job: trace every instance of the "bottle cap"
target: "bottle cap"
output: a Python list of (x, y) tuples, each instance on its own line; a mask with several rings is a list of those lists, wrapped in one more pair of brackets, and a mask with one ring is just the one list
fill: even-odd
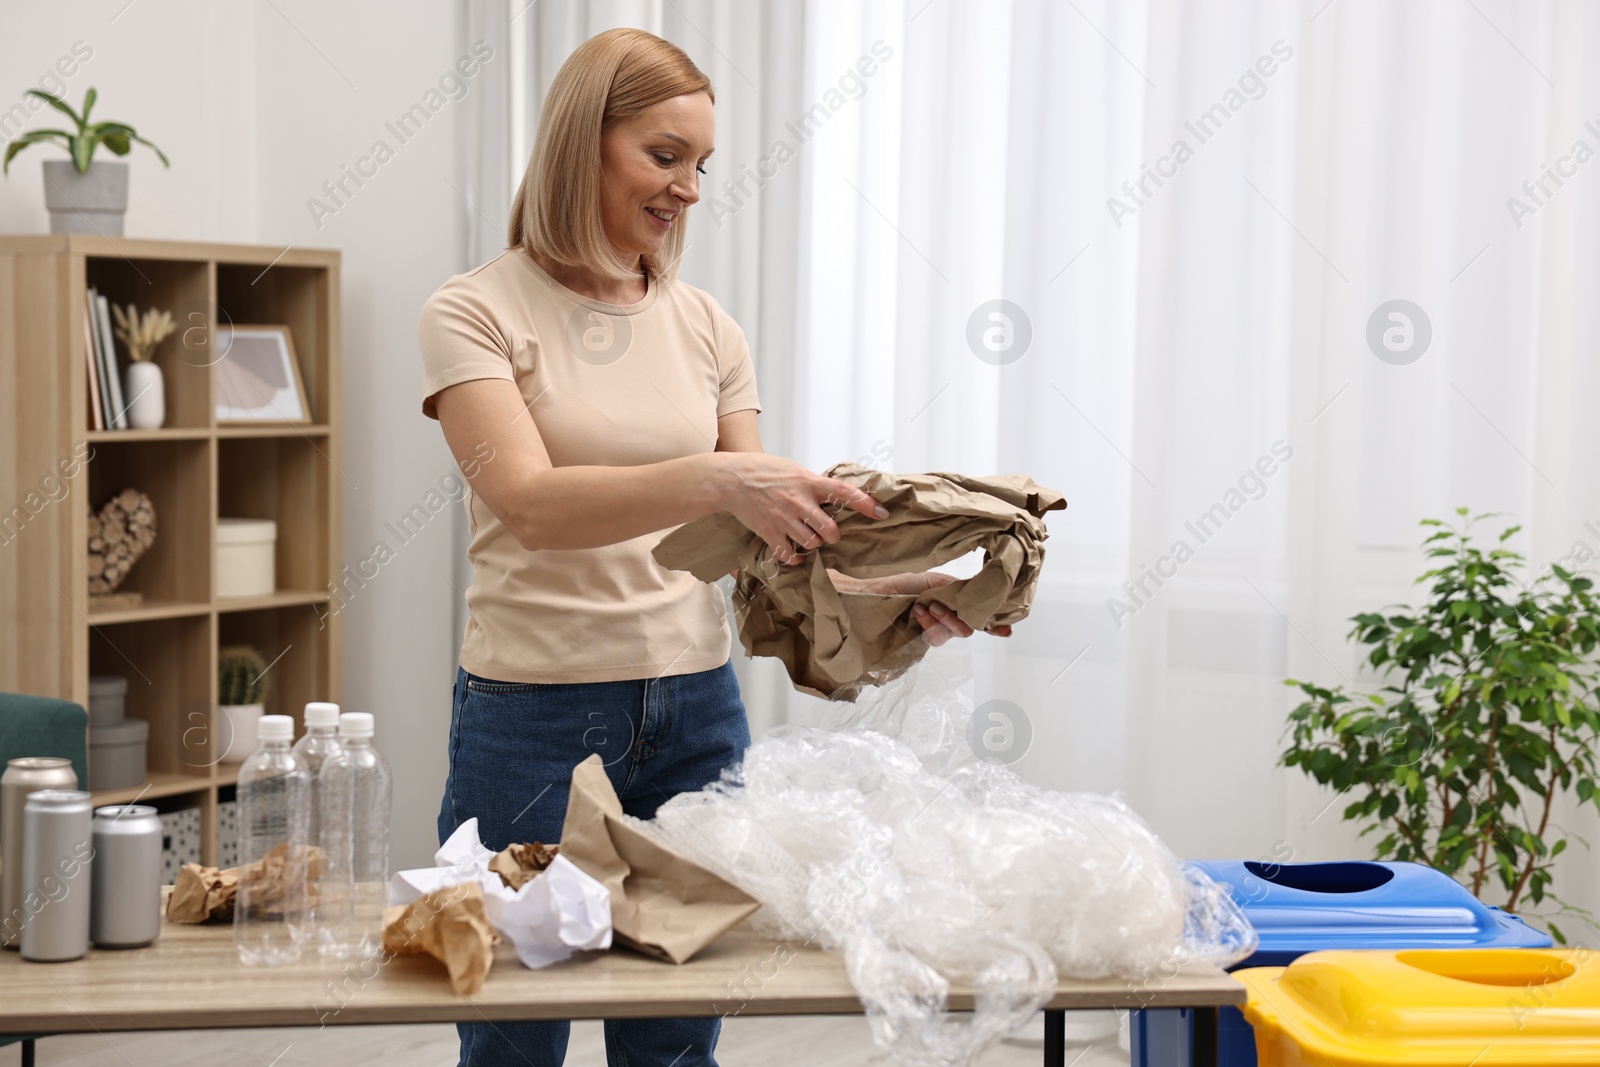
[(339, 730), (341, 737), (360, 738), (371, 738), (374, 733), (374, 716), (370, 713), (356, 712), (341, 713)]
[(337, 703), (323, 702), (310, 702), (305, 705), (304, 714), (304, 720), (307, 727), (332, 728), (339, 726), (340, 707)]
[(257, 736), (259, 741), (269, 741), (292, 740), (294, 727), (293, 719), (286, 715), (262, 715), (258, 721), (257, 728)]

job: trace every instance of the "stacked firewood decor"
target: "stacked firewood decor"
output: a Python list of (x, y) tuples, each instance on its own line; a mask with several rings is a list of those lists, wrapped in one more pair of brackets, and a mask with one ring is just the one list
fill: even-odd
[(137, 593), (116, 594), (117, 589), (139, 558), (153, 545), (156, 534), (156, 518), (153, 504), (147, 495), (133, 488), (125, 488), (99, 510), (88, 517), (88, 560), (89, 592), (96, 603), (110, 606), (114, 603), (136, 604), (143, 598)]

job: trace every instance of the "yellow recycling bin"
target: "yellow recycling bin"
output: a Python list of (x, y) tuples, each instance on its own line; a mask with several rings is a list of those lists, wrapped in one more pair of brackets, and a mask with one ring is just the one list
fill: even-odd
[(1375, 1065), (1423, 1065), (1427, 1067), (1543, 1067), (1547, 1065), (1600, 1065), (1600, 952), (1582, 949), (1334, 950), (1309, 953), (1285, 967), (1251, 968), (1233, 973), (1250, 991), (1244, 1015), (1254, 1027), (1260, 1067), (1371, 1067)]

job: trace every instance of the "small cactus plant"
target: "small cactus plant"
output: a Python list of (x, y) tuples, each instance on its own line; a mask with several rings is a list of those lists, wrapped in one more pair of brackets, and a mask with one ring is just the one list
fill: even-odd
[(268, 688), (266, 673), (269, 666), (264, 656), (255, 648), (248, 646), (231, 646), (219, 649), (219, 703), (223, 705), (250, 705), (264, 702)]

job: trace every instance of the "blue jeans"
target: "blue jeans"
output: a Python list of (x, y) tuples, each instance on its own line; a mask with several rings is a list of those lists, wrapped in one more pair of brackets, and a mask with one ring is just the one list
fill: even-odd
[[(449, 773), (437, 823), (441, 844), (463, 821), (476, 816), (483, 844), (496, 852), (515, 842), (558, 842), (563, 824), (573, 767), (598, 752), (626, 814), (648, 819), (673, 794), (700, 790), (741, 759), (750, 742), (749, 728), (731, 659), (719, 668), (676, 676), (597, 683), (506, 683), (481, 678), (457, 668), (449, 742)], [(609, 1067), (717, 1067), (713, 1054), (722, 1022), (714, 1018), (604, 1020)], [(571, 1027), (568, 1021), (460, 1023), (461, 1067), (561, 1067)]]

